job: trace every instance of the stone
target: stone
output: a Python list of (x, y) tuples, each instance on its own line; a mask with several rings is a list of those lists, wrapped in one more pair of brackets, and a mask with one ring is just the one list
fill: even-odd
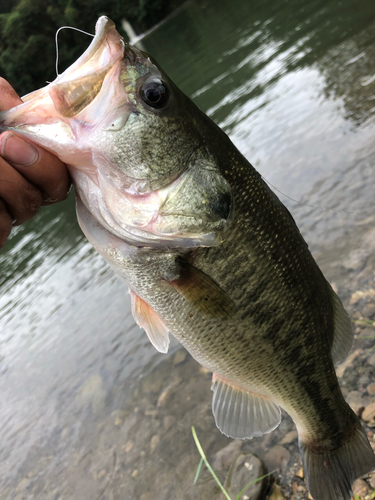
[(173, 361), (173, 365), (176, 366), (184, 362), (187, 358), (187, 354), (185, 350), (183, 349), (179, 349), (174, 356)]
[(170, 399), (176, 386), (178, 385), (181, 380), (182, 379), (177, 379), (177, 380), (168, 385), (161, 393), (158, 398), (157, 403), (157, 407), (165, 407)]
[(359, 271), (365, 266), (366, 260), (368, 256), (368, 252), (362, 248), (358, 248), (351, 251), (347, 257), (343, 259), (341, 263), (343, 267), (349, 270)]
[(98, 413), (104, 408), (106, 393), (103, 387), (103, 380), (99, 374), (94, 374), (86, 380), (79, 390), (76, 397), (80, 404), (91, 404), (94, 413)]
[(373, 488), (375, 488), (375, 474), (371, 476), (369, 480), (370, 486)]
[(234, 440), (215, 454), (213, 462), (213, 470), (228, 470), (240, 452), (242, 446), (242, 442), (238, 440)]
[(106, 469), (102, 469), (98, 474), (97, 478), (99, 479), (97, 480), (100, 480), (105, 477), (105, 476), (107, 473)]
[(363, 402), (362, 395), (363, 394), (359, 391), (350, 391), (346, 397), (346, 400), (354, 412), (357, 413), (359, 409), (364, 407), (365, 406)]
[(290, 453), (287, 449), (280, 445), (276, 445), (268, 451), (264, 457), (265, 462), (269, 471), (273, 471), (278, 469), (285, 473), (287, 466), (290, 459)]
[(370, 383), (367, 387), (367, 391), (369, 395), (374, 395), (375, 393), (375, 382)]
[(375, 304), (373, 303), (368, 303), (370, 304), (366, 304), (362, 311), (362, 314), (365, 318), (373, 320), (375, 315)]
[(336, 370), (336, 372), (339, 379), (343, 376), (346, 369), (347, 368), (353, 364), (354, 359), (362, 353), (362, 349), (356, 349), (355, 351), (350, 354), (347, 358)]
[(304, 470), (302, 466), (296, 473), (295, 475), (301, 479), (304, 479)]
[(128, 453), (134, 446), (134, 442), (130, 440), (129, 441), (128, 440), (124, 446), (123, 447), (123, 451), (124, 449), (125, 453)]
[(158, 435), (153, 435), (150, 442), (150, 453), (152, 454), (155, 450), (159, 444), (160, 442), (160, 436)]
[(293, 431), (288, 432), (280, 442), (280, 444), (289, 444), (291, 443), (298, 438), (298, 432), (295, 430), (291, 430)]
[(364, 291), (360, 290), (357, 291), (353, 293), (350, 300), (350, 304), (352, 305), (354, 304), (361, 299), (374, 298), (375, 296), (375, 289), (370, 288), (370, 289)]
[(165, 431), (167, 431), (175, 424), (176, 420), (177, 419), (173, 416), (169, 415), (170, 416), (165, 416), (163, 420), (163, 424)]
[(375, 427), (375, 402), (371, 403), (364, 409), (364, 410), (362, 414), (362, 419), (366, 422), (367, 422), (369, 426), (374, 427)]
[(95, 374), (88, 378), (84, 384), (80, 387), (79, 393), (81, 397), (86, 398), (94, 395), (101, 392), (103, 388), (103, 382), (101, 377), (99, 374)]
[(131, 477), (134, 478), (138, 475), (138, 470), (136, 469), (132, 472)]
[(353, 484), (352, 488), (353, 492), (354, 495), (358, 495), (361, 498), (365, 496), (366, 496), (369, 491), (369, 488), (367, 483), (362, 479), (356, 479)]
[(367, 386), (369, 384), (370, 380), (370, 378), (365, 374), (360, 377), (359, 377), (358, 381), (358, 385), (361, 386)]
[(209, 370), (202, 366), (200, 366), (199, 371), (201, 374), (206, 375), (212, 373)]
[(268, 498), (268, 500), (286, 500), (286, 498), (280, 487), (275, 483), (274, 483), (271, 495)]
[(371, 365), (371, 366), (375, 366), (375, 353), (374, 353), (367, 359), (367, 363)]
[(265, 474), (265, 469), (261, 460), (257, 457), (251, 454), (241, 454), (236, 460), (231, 470), (232, 472), (231, 477), (228, 478), (228, 486), (227, 490), (231, 498), (235, 498), (242, 489), (252, 482), (255, 482), (243, 492), (241, 499), (246, 498), (250, 500), (256, 500), (261, 497), (261, 495), (268, 481), (268, 478), (264, 478), (258, 481), (255, 481)]

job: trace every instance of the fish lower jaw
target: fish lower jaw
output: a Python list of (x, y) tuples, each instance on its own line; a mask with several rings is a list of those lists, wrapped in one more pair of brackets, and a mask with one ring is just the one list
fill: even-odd
[(168, 248), (183, 248), (206, 247), (216, 246), (221, 243), (222, 239), (221, 235), (215, 232), (203, 234), (175, 233), (162, 233), (155, 230), (128, 225), (111, 224), (109, 227), (110, 232), (127, 243), (134, 246), (143, 247)]

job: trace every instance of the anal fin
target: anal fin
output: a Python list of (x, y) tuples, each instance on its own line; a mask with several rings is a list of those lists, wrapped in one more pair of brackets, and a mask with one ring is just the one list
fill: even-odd
[(214, 415), (216, 424), (220, 431), (227, 436), (236, 439), (250, 439), (254, 437), (259, 437), (274, 430), (279, 424), (281, 420), (281, 415), (280, 408), (269, 398), (258, 393), (245, 390), (237, 386), (217, 375), (213, 373), (213, 379), (211, 388), (213, 392), (212, 410)]
[(137, 324), (145, 330), (151, 343), (159, 352), (166, 353), (168, 352), (169, 344), (169, 331), (155, 311), (135, 293), (131, 291), (132, 314)]

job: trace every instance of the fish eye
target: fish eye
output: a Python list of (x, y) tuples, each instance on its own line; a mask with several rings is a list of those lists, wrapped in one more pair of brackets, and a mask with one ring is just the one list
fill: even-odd
[(162, 81), (158, 80), (146, 81), (141, 88), (141, 97), (144, 102), (149, 106), (153, 108), (159, 109), (165, 106), (168, 101), (169, 94), (165, 85)]

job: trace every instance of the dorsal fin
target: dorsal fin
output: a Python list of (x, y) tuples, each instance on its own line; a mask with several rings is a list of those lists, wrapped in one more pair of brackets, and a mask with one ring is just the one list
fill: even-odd
[(280, 408), (269, 398), (255, 392), (251, 392), (243, 389), (215, 374), (214, 374), (211, 388), (214, 392), (213, 396), (212, 409), (215, 419), (216, 424), (220, 431), (227, 436), (236, 439), (250, 439), (254, 437), (259, 437), (274, 430), (279, 424), (281, 420), (281, 415)]
[(159, 352), (166, 353), (168, 352), (169, 344), (169, 332), (165, 325), (154, 310), (135, 293), (131, 291), (132, 312), (135, 320), (138, 325), (145, 330), (152, 344)]
[(353, 330), (350, 318), (348, 314), (345, 310), (339, 298), (330, 285), (328, 284), (331, 294), (331, 300), (333, 312), (334, 330), (332, 347), (331, 352), (333, 361), (336, 366), (342, 363), (348, 355), (353, 345)]

